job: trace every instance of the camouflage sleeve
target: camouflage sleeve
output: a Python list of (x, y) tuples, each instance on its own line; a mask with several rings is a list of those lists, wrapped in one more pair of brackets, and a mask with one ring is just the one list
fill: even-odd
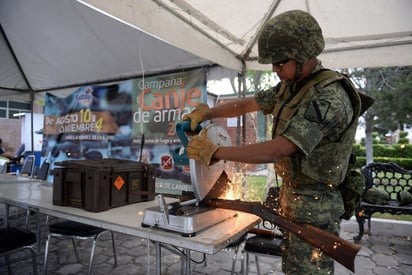
[(275, 87), (274, 87), (267, 90), (263, 90), (259, 91), (255, 94), (255, 99), (261, 110), (265, 115), (268, 114), (272, 113), (275, 103), (275, 96), (277, 88)]
[(337, 141), (341, 136), (350, 123), (353, 115), (353, 111), (350, 99), (346, 92), (339, 82), (335, 82), (318, 91), (307, 106), (302, 106), (297, 113), (288, 123), (288, 124), (280, 134), (293, 142), (307, 155), (311, 153), (314, 148), (322, 141)]

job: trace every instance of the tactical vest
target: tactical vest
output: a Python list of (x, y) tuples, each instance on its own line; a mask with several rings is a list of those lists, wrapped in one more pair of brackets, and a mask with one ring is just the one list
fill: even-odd
[[(280, 134), (292, 118), (300, 108), (306, 108), (311, 101), (314, 95), (324, 87), (336, 81), (340, 81), (348, 95), (352, 103), (353, 111), (353, 116), (350, 123), (340, 139), (334, 142), (327, 142), (321, 141), (319, 145), (307, 156), (300, 151), (276, 163), (275, 168), (277, 174), (295, 184), (308, 184), (323, 183), (331, 187), (336, 187), (344, 180), (348, 167), (349, 159), (361, 109), (361, 103), (359, 95), (356, 89), (348, 78), (337, 72), (329, 70), (323, 70), (318, 73), (311, 79), (293, 96), (285, 94), (287, 89), (286, 84), (282, 84), (278, 92), (275, 97), (276, 102), (272, 113), (274, 117), (273, 128), (274, 128), (273, 137)], [(333, 156), (326, 159), (325, 156)]]

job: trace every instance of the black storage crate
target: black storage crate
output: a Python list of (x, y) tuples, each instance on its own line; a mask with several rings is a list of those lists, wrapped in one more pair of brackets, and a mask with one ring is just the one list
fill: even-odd
[(89, 160), (67, 161), (56, 163), (57, 167), (53, 170), (54, 177), (53, 184), (53, 204), (58, 205), (78, 207), (93, 212), (98, 212), (105, 211), (111, 208), (137, 202), (153, 200), (155, 195), (155, 166), (145, 163), (127, 160), (113, 159), (100, 159), (96, 160)]

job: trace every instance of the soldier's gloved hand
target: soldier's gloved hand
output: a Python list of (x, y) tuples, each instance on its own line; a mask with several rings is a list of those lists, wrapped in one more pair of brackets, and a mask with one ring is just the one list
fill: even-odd
[(186, 114), (182, 117), (182, 120), (191, 120), (190, 128), (192, 132), (194, 132), (199, 123), (204, 122), (202, 121), (210, 120), (212, 117), (212, 111), (207, 104), (201, 103), (191, 112), (192, 113)]
[(218, 150), (219, 146), (213, 143), (207, 136), (207, 129), (205, 128), (197, 135), (192, 137), (187, 146), (186, 150), (189, 158), (202, 161), (206, 166), (212, 165), (219, 160), (213, 159), (214, 153)]

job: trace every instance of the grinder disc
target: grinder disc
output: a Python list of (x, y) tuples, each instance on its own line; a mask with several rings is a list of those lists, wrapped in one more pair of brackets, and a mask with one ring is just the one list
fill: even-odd
[[(211, 166), (207, 166), (202, 162), (198, 160), (190, 159), (189, 166), (190, 164), (190, 174), (193, 191), (197, 200), (200, 201), (207, 195), (219, 178), (227, 165), (225, 161), (221, 160)], [(232, 144), (230, 137), (226, 129), (217, 124), (212, 123), (204, 127), (207, 131), (207, 135), (210, 140), (215, 144), (222, 146), (231, 146)]]

